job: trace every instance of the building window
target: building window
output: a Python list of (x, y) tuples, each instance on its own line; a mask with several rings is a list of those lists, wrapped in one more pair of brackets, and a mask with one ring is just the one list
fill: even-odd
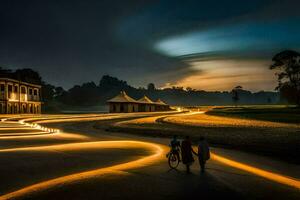
[(17, 94), (18, 90), (18, 86), (16, 84), (14, 87), (14, 92), (16, 92)]
[(8, 85), (8, 92), (12, 92), (12, 87), (13, 89), (12, 85)]
[(37, 96), (38, 90), (35, 89), (34, 92), (34, 96)]
[(26, 94), (26, 88), (25, 87), (21, 87), (21, 92), (22, 94)]
[(26, 105), (22, 105), (22, 113), (26, 113), (27, 112)]
[(12, 98), (12, 94), (13, 86), (12, 85), (8, 85), (8, 98)]
[(29, 95), (32, 95), (32, 90), (33, 89), (29, 88), (29, 93), (28, 91)]
[(5, 91), (5, 86), (6, 85), (2, 84), (0, 86), (0, 91), (3, 92)]

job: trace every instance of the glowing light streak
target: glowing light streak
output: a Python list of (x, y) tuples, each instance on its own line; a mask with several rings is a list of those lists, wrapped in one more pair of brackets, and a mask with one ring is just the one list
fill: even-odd
[(102, 115), (96, 114), (85, 114), (83, 115), (43, 115), (39, 117), (36, 116), (28, 118), (28, 117), (22, 120), (25, 122), (30, 122), (34, 123), (35, 121), (52, 120), (67, 120), (72, 119), (89, 118), (94, 118), (107, 117), (116, 116), (116, 114), (100, 114)]
[(290, 186), (296, 188), (300, 190), (300, 180), (299, 180), (292, 178), (287, 177), (276, 173), (271, 172), (255, 167), (235, 161), (229, 159), (212, 153), (212, 159), (229, 166), (251, 173), (269, 180), (282, 184)]
[(48, 128), (35, 123), (29, 123), (25, 122), (24, 118), (23, 120), (19, 120), (18, 122), (23, 125), (31, 127), (45, 132), (50, 133), (58, 133), (61, 131), (58, 129), (53, 129), (55, 128), (49, 129)]
[(179, 112), (181, 112), (183, 110), (179, 107), (178, 106), (176, 110)]
[(0, 139), (7, 138), (5, 137), (12, 136), (27, 136), (42, 135), (46, 133), (42, 131), (40, 132), (31, 132), (27, 133), (29, 132), (24, 133), (20, 132), (16, 133), (1, 133), (0, 135)]
[(135, 147), (140, 146), (154, 151), (154, 154), (142, 158), (137, 160), (116, 165), (108, 167), (82, 172), (60, 177), (46, 181), (35, 184), (7, 194), (0, 196), (0, 200), (12, 199), (32, 193), (39, 192), (45, 190), (49, 188), (56, 187), (63, 184), (68, 184), (74, 182), (97, 177), (97, 176), (110, 173), (118, 173), (121, 171), (140, 167), (148, 165), (157, 161), (162, 158), (162, 155), (164, 151), (162, 147), (158, 145), (152, 143), (135, 141), (102, 141), (101, 144), (105, 144), (111, 147), (117, 145), (116, 147), (123, 143), (127, 146), (133, 145)]
[[(36, 134), (32, 134), (16, 135), (4, 136), (0, 136), (0, 140), (8, 140), (23, 139), (31, 138), (35, 137), (33, 138), (44, 137), (49, 137), (50, 135), (49, 133), (41, 132), (43, 133)], [(58, 133), (51, 133), (51, 136), (58, 135)]]
[(59, 119), (50, 119), (38, 121), (39, 124), (47, 123), (51, 123), (68, 122), (78, 122), (89, 121), (106, 120), (111, 119), (115, 119), (123, 117), (124, 116), (104, 116), (106, 117), (100, 116), (102, 117), (91, 117), (79, 118), (75, 118)]
[(0, 131), (5, 130), (32, 130), (32, 128), (30, 127), (0, 127)]

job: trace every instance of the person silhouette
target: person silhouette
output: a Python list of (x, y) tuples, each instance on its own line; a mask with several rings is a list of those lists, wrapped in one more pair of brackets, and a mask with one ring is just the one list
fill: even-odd
[(186, 166), (186, 172), (189, 173), (190, 173), (190, 166), (194, 161), (193, 155), (192, 154), (193, 150), (192, 148), (192, 144), (190, 140), (189, 136), (186, 136), (184, 140), (182, 141), (181, 146), (181, 155), (183, 164), (187, 165)]
[(204, 137), (200, 137), (200, 139), (198, 145), (198, 158), (202, 174), (204, 171), (205, 173), (205, 167), (206, 161), (210, 159), (210, 151), (209, 146), (205, 138)]

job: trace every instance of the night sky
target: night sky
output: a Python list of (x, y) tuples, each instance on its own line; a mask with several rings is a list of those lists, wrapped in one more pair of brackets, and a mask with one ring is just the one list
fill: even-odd
[(67, 89), (74, 85), (89, 81), (98, 82), (103, 75), (108, 74), (126, 80), (134, 86), (144, 86), (150, 82), (154, 82), (157, 87), (178, 86), (191, 87), (204, 90), (228, 90), (237, 85), (241, 85), (246, 89), (254, 91), (265, 90), (273, 90), (276, 86), (276, 78), (273, 72), (268, 69), (273, 55), (286, 49), (300, 50), (300, 0), (206, 0), (164, 0), (160, 1), (152, 0), (99, 0), (95, 1), (87, 0), (52, 1), (40, 0), (0, 0), (0, 66), (13, 69), (28, 67), (39, 71), (43, 78), (49, 83), (62, 86)]

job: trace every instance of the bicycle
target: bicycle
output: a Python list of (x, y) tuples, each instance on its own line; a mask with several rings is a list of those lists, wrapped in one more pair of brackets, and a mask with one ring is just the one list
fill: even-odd
[[(180, 162), (179, 155), (179, 150), (171, 150), (167, 155), (168, 159), (168, 163), (171, 169), (176, 169), (178, 166)], [(176, 151), (178, 152), (175, 152)]]

